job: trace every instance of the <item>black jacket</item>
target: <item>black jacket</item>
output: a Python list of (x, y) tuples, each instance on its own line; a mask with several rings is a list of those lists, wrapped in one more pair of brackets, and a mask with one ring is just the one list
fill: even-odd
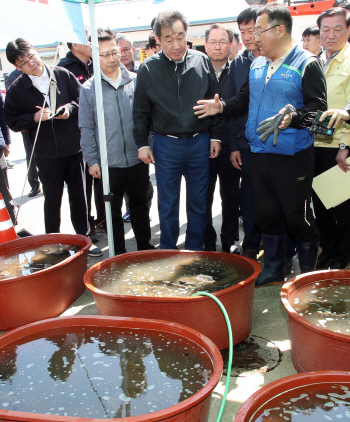
[(70, 51), (66, 55), (66, 57), (61, 59), (57, 66), (65, 68), (74, 74), (81, 84), (82, 84), (92, 76), (93, 76), (93, 72), (92, 63), (88, 69), (83, 62), (79, 59)]
[[(35, 149), (35, 154), (36, 158), (50, 158), (63, 157), (73, 155), (80, 151), (80, 132), (78, 126), (78, 109), (80, 90), (80, 84), (72, 73), (60, 67), (55, 67), (53, 74), (52, 80), (56, 82), (57, 86), (56, 109), (64, 105), (68, 108), (70, 115), (68, 120), (56, 120), (54, 119), (42, 122), (40, 128)], [(29, 131), (30, 140), (33, 144), (38, 125), (34, 120), (34, 115), (38, 110), (37, 106), (43, 106), (43, 96), (39, 90), (32, 84), (32, 80), (26, 74), (22, 74), (19, 78), (14, 81), (7, 92), (4, 111), (6, 122), (10, 129), (16, 132)], [(53, 68), (45, 65), (50, 75)]]
[[(230, 66), (228, 61), (225, 68), (222, 72), (219, 78), (219, 93), (220, 97), (224, 100), (231, 98), (231, 93), (230, 70)], [(225, 123), (221, 141), (221, 147), (220, 154), (226, 153), (230, 153), (229, 141), (227, 135), (227, 125)], [(227, 117), (226, 122), (227, 123), (228, 119)]]
[[(252, 62), (248, 55), (248, 51), (246, 50), (231, 62), (230, 71), (230, 82), (231, 94), (229, 98), (235, 96), (240, 90), (249, 75), (250, 69)], [(239, 117), (232, 117), (228, 123), (227, 128), (227, 133), (229, 140), (231, 152), (241, 149), (249, 149), (248, 141), (245, 136), (245, 132), (248, 115), (247, 113)]]
[(219, 117), (198, 119), (193, 109), (199, 99), (212, 99), (219, 90), (214, 70), (208, 57), (202, 53), (194, 50), (188, 50), (182, 63), (176, 63), (168, 58), (162, 51), (146, 59), (139, 67), (133, 110), (134, 127), (133, 132), (136, 143), (139, 148), (147, 145), (147, 140), (151, 127), (154, 132), (163, 135), (172, 135), (202, 133), (209, 130), (211, 139), (222, 139), (223, 119)]

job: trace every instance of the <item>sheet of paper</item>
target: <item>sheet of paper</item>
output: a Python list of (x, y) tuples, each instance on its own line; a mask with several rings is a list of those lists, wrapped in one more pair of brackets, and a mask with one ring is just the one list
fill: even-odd
[[(350, 170), (346, 174), (337, 164), (335, 166), (314, 178), (313, 181), (313, 188), (316, 193), (326, 208), (327, 209), (334, 207), (344, 202), (350, 198)], [(350, 163), (350, 157), (346, 160), (349, 165)]]

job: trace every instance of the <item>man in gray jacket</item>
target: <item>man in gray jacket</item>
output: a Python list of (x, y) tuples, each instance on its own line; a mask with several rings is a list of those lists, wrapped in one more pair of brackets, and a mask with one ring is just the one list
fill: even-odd
[[(110, 188), (113, 195), (111, 203), (114, 241), (116, 255), (125, 253), (124, 229), (121, 210), (124, 192), (127, 187), (129, 193), (131, 222), (137, 243), (138, 250), (153, 249), (154, 247), (149, 243), (151, 235), (146, 195), (149, 175), (149, 166), (138, 159), (138, 152), (132, 132), (133, 123), (132, 116), (133, 99), (136, 82), (136, 75), (128, 72), (126, 68), (120, 62), (120, 49), (117, 44), (115, 33), (109, 29), (98, 28), (98, 37), (105, 122)], [(89, 173), (96, 178), (101, 178), (99, 143), (94, 76), (83, 85), (80, 93), (79, 124), (81, 131), (81, 145), (84, 159), (89, 167)]]

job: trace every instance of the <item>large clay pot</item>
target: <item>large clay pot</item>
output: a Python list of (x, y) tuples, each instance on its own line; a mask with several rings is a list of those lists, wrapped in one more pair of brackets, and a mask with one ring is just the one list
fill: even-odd
[[(334, 384), (336, 383), (347, 384), (348, 388), (350, 387), (350, 372), (324, 371), (320, 371), (318, 372), (312, 372), (294, 375), (283, 378), (268, 384), (263, 387), (250, 396), (242, 406), (234, 419), (235, 422), (254, 422), (264, 411), (264, 409), (270, 408), (273, 406), (268, 402), (275, 397), (291, 391), (295, 389), (296, 391), (295, 395), (297, 396), (304, 392), (301, 387), (306, 386), (308, 391), (318, 392), (321, 384), (331, 383)], [(269, 421), (273, 419), (267, 418), (263, 420)], [(283, 420), (281, 418), (277, 420)]]
[(0, 280), (0, 331), (10, 330), (25, 324), (32, 322), (57, 316), (61, 313), (84, 292), (84, 286), (83, 277), (87, 267), (87, 253), (91, 245), (91, 241), (88, 237), (80, 235), (54, 234), (31, 236), (7, 242), (0, 245), (0, 254), (7, 252), (20, 253), (37, 246), (48, 244), (62, 244), (79, 245), (82, 249), (70, 257), (57, 264), (29, 275)]
[[(212, 375), (207, 384), (196, 393), (180, 403), (153, 413), (137, 416), (107, 419), (113, 421), (124, 422), (153, 422), (157, 421), (178, 422), (207, 422), (212, 392), (220, 380), (223, 368), (223, 361), (219, 350), (209, 339), (202, 334), (190, 328), (177, 324), (170, 324), (165, 321), (129, 318), (90, 316), (75, 316), (51, 319), (24, 326), (5, 334), (0, 337), (0, 353), (3, 348), (11, 344), (24, 343), (26, 338), (38, 333), (44, 337), (46, 333), (64, 327), (107, 327), (117, 332), (121, 329), (138, 329), (142, 333), (152, 330), (163, 334), (171, 333), (178, 337), (194, 343), (198, 346), (199, 353), (206, 353), (212, 364)], [(8, 411), (0, 408), (0, 421), (43, 422), (53, 421), (58, 422), (73, 422), (88, 421), (101, 422), (107, 420), (96, 418), (85, 418), (66, 416), (57, 416), (15, 411)], [(58, 393), (57, 401), (60, 398)]]
[(170, 250), (157, 250), (153, 251), (144, 251), (124, 254), (107, 259), (96, 264), (89, 269), (85, 275), (84, 280), (86, 287), (92, 292), (99, 315), (113, 315), (117, 316), (155, 318), (176, 322), (190, 327), (202, 333), (208, 337), (222, 350), (228, 348), (228, 336), (226, 322), (220, 309), (214, 301), (207, 297), (187, 297), (183, 298), (163, 297), (146, 297), (109, 294), (95, 287), (94, 280), (98, 278), (100, 272), (109, 267), (115, 267), (126, 262), (133, 264), (150, 260), (156, 258), (158, 259), (172, 257), (179, 255), (209, 257), (241, 268), (249, 274), (248, 278), (233, 286), (219, 291), (214, 294), (223, 304), (230, 318), (234, 344), (241, 342), (249, 335), (251, 329), (255, 280), (260, 273), (260, 266), (256, 261), (233, 254), (210, 252), (201, 252)]
[(281, 297), (283, 305), (288, 314), (289, 328), (291, 347), (293, 365), (298, 372), (303, 372), (329, 370), (350, 371), (350, 336), (339, 333), (317, 326), (298, 314), (290, 304), (294, 292), (302, 287), (316, 282), (320, 282), (320, 287), (335, 280), (339, 280), (339, 285), (345, 284), (350, 285), (350, 271), (338, 270), (330, 270), (328, 271), (320, 271), (303, 274), (292, 279), (283, 286), (281, 293)]

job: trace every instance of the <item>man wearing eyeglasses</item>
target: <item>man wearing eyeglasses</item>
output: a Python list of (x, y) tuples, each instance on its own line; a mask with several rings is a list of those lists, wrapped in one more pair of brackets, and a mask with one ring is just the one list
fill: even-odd
[(118, 45), (120, 48), (120, 62), (125, 66), (127, 70), (137, 73), (139, 67), (135, 64), (134, 59), (135, 48), (133, 45), (133, 40), (127, 35), (118, 32), (117, 37), (117, 41)]
[[(230, 159), (230, 149), (227, 135), (225, 130), (221, 142), (221, 149), (218, 157), (209, 161), (209, 179), (207, 205), (208, 224), (205, 231), (204, 246), (204, 251), (216, 251), (216, 243), (217, 235), (212, 223), (212, 206), (217, 178), (219, 178), (220, 184), (220, 192), (222, 208), (221, 243), (223, 252), (240, 254), (239, 248), (234, 242), (239, 240), (238, 220), (239, 218), (239, 203), (240, 197), (239, 188), (240, 172), (232, 166)], [(208, 55), (214, 68), (219, 85), (220, 93), (220, 97), (224, 99), (230, 98), (231, 87), (230, 86), (229, 74), (230, 66), (229, 59), (234, 43), (234, 31), (215, 24), (205, 31), (205, 48)]]
[[(98, 28), (99, 53), (102, 84), (102, 93), (104, 110), (110, 189), (112, 193), (111, 205), (115, 254), (118, 255), (126, 252), (123, 221), (121, 212), (124, 193), (128, 191), (130, 203), (130, 213), (131, 223), (139, 250), (154, 249), (150, 242), (151, 234), (146, 195), (149, 177), (149, 166), (138, 159), (138, 152), (132, 132), (133, 123), (132, 116), (133, 101), (136, 82), (136, 73), (129, 72), (120, 61), (120, 48), (117, 44), (115, 33), (108, 28)], [(89, 174), (96, 178), (101, 178), (98, 127), (95, 92), (95, 78), (91, 77), (81, 88), (79, 112), (79, 126), (81, 130), (81, 143), (84, 160), (89, 165)]]
[[(218, 94), (212, 101), (198, 101), (199, 105), (193, 108), (200, 117), (222, 112), (224, 116), (229, 115), (237, 116), (248, 111), (248, 119), (246, 127), (246, 135), (252, 151), (251, 172), (253, 188), (256, 222), (262, 233), (264, 245), (264, 268), (256, 283), (257, 287), (284, 281), (283, 267), (286, 251), (286, 224), (289, 232), (296, 241), (301, 272), (314, 271), (317, 257), (319, 236), (311, 206), (312, 183), (314, 159), (313, 135), (308, 130), (318, 110), (327, 110), (325, 74), (317, 57), (293, 44), (292, 35), (292, 18), (287, 7), (276, 5), (262, 7), (258, 12), (255, 33), (261, 56), (254, 61), (250, 69), (249, 78), (236, 96), (224, 102), (220, 102)], [(281, 122), (279, 117), (289, 103), (296, 111), (287, 113)]]
[[(90, 231), (84, 189), (84, 168), (80, 144), (80, 132), (78, 126), (78, 111), (80, 84), (72, 73), (62, 68), (48, 66), (42, 62), (37, 52), (29, 41), (22, 38), (7, 43), (6, 52), (7, 60), (24, 73), (10, 86), (6, 96), (5, 107), (5, 119), (10, 129), (16, 132), (28, 131), (32, 144), (37, 139), (34, 151), (45, 198), (44, 209), (45, 227), (46, 233), (60, 232), (60, 213), (64, 184), (67, 183), (72, 223), (77, 234), (88, 235)], [(97, 256), (103, 255), (101, 250), (92, 246), (88, 255)], [(45, 104), (43, 104), (46, 93), (48, 93)]]

